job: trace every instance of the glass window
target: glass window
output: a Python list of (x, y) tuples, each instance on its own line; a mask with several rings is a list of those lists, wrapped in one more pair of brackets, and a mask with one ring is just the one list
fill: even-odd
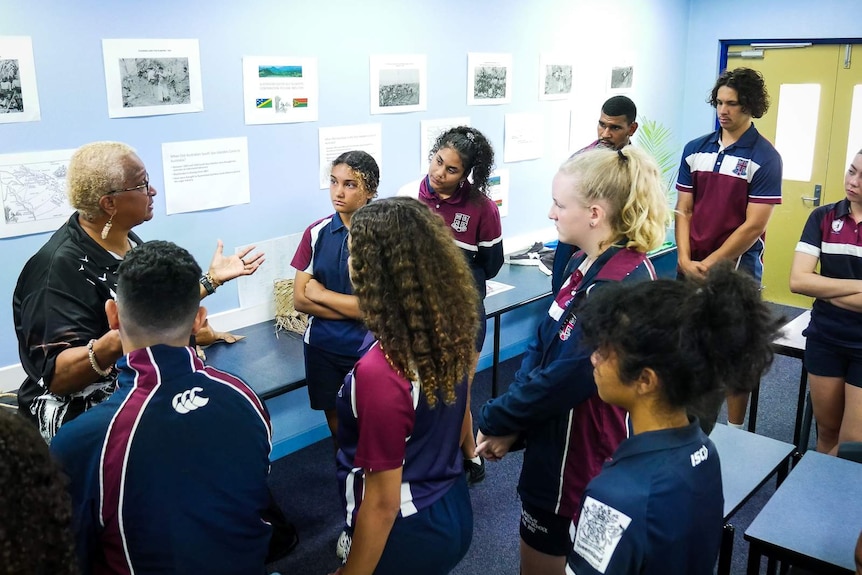
[(784, 180), (810, 181), (813, 164), (821, 89), (820, 84), (782, 84), (780, 87), (775, 146), (783, 158), (783, 176)]

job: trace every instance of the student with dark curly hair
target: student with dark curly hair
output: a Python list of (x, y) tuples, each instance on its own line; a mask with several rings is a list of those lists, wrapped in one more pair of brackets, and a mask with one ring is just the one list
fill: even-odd
[[(718, 78), (707, 101), (716, 109), (719, 127), (717, 131), (691, 141), (684, 148), (676, 186), (678, 193), (675, 216), (675, 238), (677, 243), (679, 275), (691, 277), (704, 277), (709, 268), (723, 260), (732, 261), (736, 268), (748, 272), (758, 283), (762, 278), (765, 231), (775, 205), (781, 203), (782, 160), (777, 151), (755, 128), (751, 118), (761, 118), (768, 108), (769, 99), (762, 74), (746, 67), (726, 71)], [(748, 402), (748, 394), (728, 396), (728, 424), (742, 428)], [(709, 418), (717, 416), (720, 402), (707, 410), (715, 412)]]
[(49, 454), (48, 447), (35, 427), (18, 414), (0, 409), (0, 573), (12, 575), (35, 574), (65, 575), (77, 573), (72, 532), (72, 507), (64, 478)]
[(460, 452), (461, 432), (466, 413), (467, 381), (473, 370), (473, 345), (478, 327), (477, 306), (478, 298), (469, 269), (441, 220), (419, 202), (410, 198), (392, 198), (373, 202), (354, 213), (350, 232), (351, 278), (366, 324), (377, 340), (357, 364), (338, 394), (338, 474), (348, 529), (353, 536), (346, 562), (339, 571), (342, 575), (407, 573), (435, 575), (450, 572), (465, 554), (472, 539), (472, 510)]
[(719, 457), (711, 440), (702, 431), (698, 419), (687, 416), (687, 409), (705, 395), (723, 394), (727, 385), (741, 386), (734, 391), (752, 390), (774, 358), (771, 343), (781, 325), (760, 298), (759, 285), (746, 274), (733, 270), (727, 261), (710, 269), (705, 279), (685, 281), (661, 280), (630, 285), (618, 284), (604, 288), (586, 301), (577, 314), (586, 347), (595, 350), (591, 357), (599, 397), (629, 412), (633, 436), (623, 441), (584, 491), (569, 567), (577, 575), (602, 574), (610, 575), (639, 574), (685, 575), (713, 573), (723, 530), (723, 497)]
[[(419, 183), (419, 199), (442, 217), (468, 261), (481, 299), (486, 295), (486, 280), (496, 276), (504, 261), (501, 220), (496, 204), (490, 198), (489, 179), (494, 164), (494, 151), (488, 139), (477, 129), (466, 126), (458, 126), (441, 133), (432, 147), (429, 159), (428, 175)], [(476, 455), (471, 414), (465, 425), (463, 441), (463, 451), (469, 484), (481, 482), (485, 476), (484, 461)], [(476, 343), (477, 359), (485, 338), (486, 326), (484, 306), (481, 300), (478, 307), (480, 322)], [(470, 409), (468, 396), (468, 414)]]
[(367, 330), (362, 321), (357, 299), (353, 294), (348, 271), (348, 237), (352, 215), (376, 196), (380, 177), (378, 165), (372, 156), (363, 151), (349, 151), (340, 155), (332, 162), (330, 178), (330, 197), (335, 213), (311, 224), (305, 231), (291, 264), (295, 268), (294, 303), (297, 310), (309, 314), (309, 322), (304, 337), (304, 351), (307, 385), (311, 408), (324, 411), (332, 437), (336, 438), (337, 432), (336, 395), (345, 377), (360, 356)]
[(521, 367), (505, 393), (485, 404), (479, 411), (477, 451), (492, 461), (503, 457), (517, 441), (523, 440), (526, 446), (518, 490), (522, 502), (521, 535), (521, 574), (530, 575), (562, 573), (571, 547), (569, 528), (573, 516), (577, 515), (583, 490), (626, 435), (626, 412), (602, 401), (596, 393), (589, 356), (581, 344), (578, 310), (583, 301), (609, 283), (655, 280), (656, 273), (645, 253), (664, 242), (668, 212), (658, 167), (647, 153), (632, 145), (619, 150), (598, 148), (573, 156), (562, 165), (553, 180), (550, 218), (554, 221), (561, 241), (581, 247), (572, 259), (571, 272), (554, 299), (522, 361)]

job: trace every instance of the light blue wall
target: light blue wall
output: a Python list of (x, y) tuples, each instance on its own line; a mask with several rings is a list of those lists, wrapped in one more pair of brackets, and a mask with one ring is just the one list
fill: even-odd
[[(377, 122), (383, 124), (383, 162), (381, 196), (391, 195), (404, 182), (418, 178), (419, 120), (466, 115), (491, 138), (498, 155), (497, 166), (511, 169), (511, 215), (502, 220), (506, 237), (545, 227), (551, 177), (567, 149), (551, 148), (551, 132), (558, 128), (567, 132), (569, 107), (592, 120), (605, 94), (604, 64), (611, 62), (615, 49), (632, 52), (636, 71), (634, 98), (643, 112), (677, 130), (683, 89), (668, 91), (662, 81), (666, 70), (683, 69), (688, 0), (622, 0), (614, 2), (559, 0), (443, 0), (432, 2), (382, 0), (302, 2), (292, 0), (220, 3), (198, 0), (149, 2), (77, 0), (48, 0), (35, 4), (21, 0), (0, 0), (0, 35), (32, 36), (42, 116), (41, 122), (0, 125), (0, 153), (73, 148), (92, 140), (109, 139), (125, 141), (137, 148), (157, 189), (162, 189), (161, 143), (170, 141), (247, 136), (250, 156), (251, 204), (217, 210), (166, 216), (163, 195), (155, 198), (155, 218), (135, 230), (145, 239), (169, 239), (187, 248), (205, 265), (219, 236), (230, 251), (234, 246), (301, 231), (311, 220), (331, 212), (327, 192), (317, 189), (318, 127)], [(126, 119), (108, 119), (101, 45), (102, 38), (199, 38), (205, 111), (201, 113)], [(316, 56), (320, 67), (320, 121), (306, 124), (245, 126), (242, 109), (241, 59), (243, 55)], [(428, 112), (401, 115), (369, 116), (368, 56), (377, 53), (425, 53), (428, 57)], [(514, 54), (514, 93), (511, 105), (466, 107), (467, 52), (509, 52)], [(0, 275), (0, 366), (18, 363), (10, 303), (17, 275), (28, 258), (47, 240), (47, 233), (0, 241), (4, 264)], [(503, 113), (532, 112), (544, 115), (547, 141), (544, 159), (503, 165)], [(537, 101), (538, 54), (548, 51), (569, 52), (577, 55), (576, 97), (572, 103)], [(206, 303), (212, 313), (238, 307), (236, 287), (228, 284)], [(585, 145), (595, 137), (589, 129), (574, 140)]]
[(745, 39), (802, 39), (862, 37), (862, 27), (859, 16), (861, 6), (858, 0), (822, 0), (815, 2), (804, 0), (727, 0), (720, 2), (709, 0), (691, 0), (684, 71), (685, 95), (681, 109), (682, 140), (686, 141), (714, 129), (714, 111), (705, 101), (717, 77), (719, 60), (719, 44), (720, 40)]

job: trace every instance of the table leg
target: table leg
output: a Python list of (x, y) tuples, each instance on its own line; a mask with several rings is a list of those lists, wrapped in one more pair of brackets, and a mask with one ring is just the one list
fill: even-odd
[(720, 550), (718, 561), (718, 575), (730, 575), (731, 564), (733, 549), (735, 528), (730, 524), (728, 523), (724, 525)]
[(803, 453), (804, 451), (802, 443), (803, 441), (807, 442), (809, 438), (802, 438), (802, 424), (806, 398), (808, 373), (803, 363), (801, 371), (798, 394), (797, 406), (794, 430), (794, 437), (793, 442), (796, 447), (798, 452)]
[(497, 315), (494, 319), (493, 346), (492, 357), (493, 357), (492, 366), (492, 381), (491, 398), (496, 397), (498, 393), (498, 372), (500, 349), (501, 316)]
[(756, 423), (759, 400), (759, 389), (760, 385), (759, 383), (751, 393), (749, 412), (749, 417), (747, 430), (752, 433), (754, 433), (756, 428)]
[(759, 548), (756, 545), (750, 544), (749, 549), (747, 569), (747, 575), (759, 575), (760, 571), (761, 555)]

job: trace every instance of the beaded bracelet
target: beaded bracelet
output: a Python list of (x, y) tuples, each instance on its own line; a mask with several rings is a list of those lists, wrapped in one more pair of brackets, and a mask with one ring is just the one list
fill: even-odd
[(214, 278), (210, 272), (206, 272), (208, 273), (201, 275), (200, 282), (209, 296), (216, 292), (216, 289), (223, 284)]
[(108, 370), (103, 370), (98, 364), (96, 358), (94, 349), (95, 339), (91, 339), (87, 344), (88, 356), (90, 364), (93, 370), (99, 375), (103, 377), (111, 376), (113, 368), (113, 364)]

